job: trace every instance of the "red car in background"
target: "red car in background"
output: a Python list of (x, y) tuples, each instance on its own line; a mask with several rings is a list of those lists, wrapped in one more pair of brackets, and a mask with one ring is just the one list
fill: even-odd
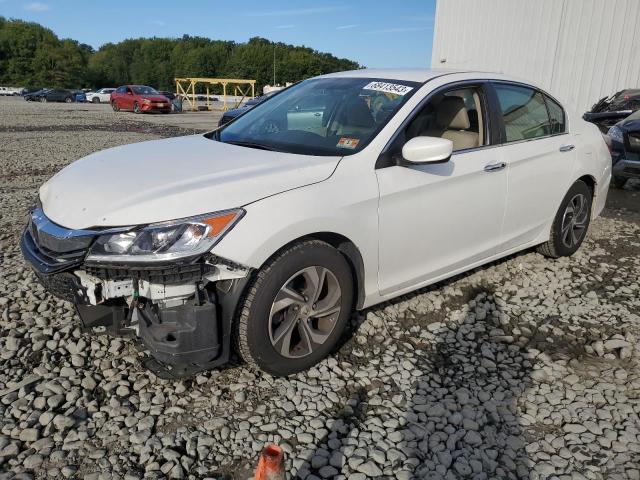
[(171, 103), (169, 99), (159, 93), (151, 87), (140, 85), (127, 85), (117, 88), (110, 96), (110, 102), (114, 111), (127, 110), (137, 113), (153, 112), (154, 111), (165, 113), (171, 113)]

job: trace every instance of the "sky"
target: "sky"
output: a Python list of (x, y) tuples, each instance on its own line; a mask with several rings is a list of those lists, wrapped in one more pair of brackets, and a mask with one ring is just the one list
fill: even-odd
[(240, 42), (245, 42), (254, 35), (295, 45), (302, 45), (340, 57), (350, 59), (370, 68), (428, 67), (430, 63), (436, 0), (397, 0), (393, 1), (357, 0), (241, 0), (220, 2), (212, 0), (128, 0), (87, 1), (67, 0), (0, 0), (0, 16), (36, 22), (52, 30), (61, 38), (71, 38), (98, 48), (105, 43), (140, 37), (180, 37), (184, 34)]

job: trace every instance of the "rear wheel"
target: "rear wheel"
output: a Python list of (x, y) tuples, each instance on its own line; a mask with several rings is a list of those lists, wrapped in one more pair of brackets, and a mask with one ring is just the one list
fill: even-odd
[(625, 177), (613, 176), (611, 182), (614, 187), (620, 189), (624, 188), (624, 187), (627, 182), (628, 178)]
[(73, 101), (72, 97), (66, 97), (65, 100), (66, 103), (72, 103)]
[(116, 101), (115, 100), (111, 102), (111, 105), (114, 112), (118, 112), (120, 109)]
[(92, 98), (92, 103), (100, 103), (100, 99), (96, 96)]
[(318, 363), (332, 351), (343, 333), (353, 308), (353, 278), (349, 265), (340, 252), (324, 242), (313, 240), (296, 244), (280, 253), (259, 270), (239, 306), (239, 318), (236, 325), (236, 339), (238, 351), (247, 363), (272, 375), (284, 376), (304, 370)]
[(134, 113), (138, 114), (142, 112), (141, 111), (138, 102), (134, 102), (133, 107), (133, 109)]
[(585, 182), (578, 180), (569, 190), (565, 196), (555, 217), (551, 229), (549, 240), (537, 248), (540, 253), (551, 258), (557, 258), (563, 256), (569, 256), (576, 252), (584, 240), (590, 223), (593, 192)]

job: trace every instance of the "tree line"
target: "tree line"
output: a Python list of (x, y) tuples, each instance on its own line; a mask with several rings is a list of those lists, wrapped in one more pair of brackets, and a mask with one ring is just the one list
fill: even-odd
[(245, 43), (239, 43), (185, 35), (181, 38), (140, 38), (105, 44), (96, 51), (90, 46), (71, 39), (59, 39), (54, 32), (36, 23), (0, 17), (0, 85), (32, 87), (96, 88), (126, 84), (143, 84), (166, 90), (175, 88), (174, 77), (203, 77), (256, 79), (259, 87), (273, 82), (274, 53), (277, 83), (292, 82), (329, 72), (362, 68), (357, 63), (305, 47), (273, 42), (256, 36)]

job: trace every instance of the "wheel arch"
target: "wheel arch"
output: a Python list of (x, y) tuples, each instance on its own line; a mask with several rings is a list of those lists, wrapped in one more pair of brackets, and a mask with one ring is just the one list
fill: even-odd
[(356, 288), (355, 303), (354, 307), (357, 309), (362, 309), (365, 301), (365, 270), (363, 257), (359, 249), (353, 241), (341, 234), (328, 231), (323, 231), (306, 234), (298, 237), (285, 244), (268, 256), (263, 265), (276, 255), (281, 251), (288, 248), (294, 244), (308, 240), (317, 240), (322, 241), (336, 248), (346, 259), (353, 276), (354, 284)]

